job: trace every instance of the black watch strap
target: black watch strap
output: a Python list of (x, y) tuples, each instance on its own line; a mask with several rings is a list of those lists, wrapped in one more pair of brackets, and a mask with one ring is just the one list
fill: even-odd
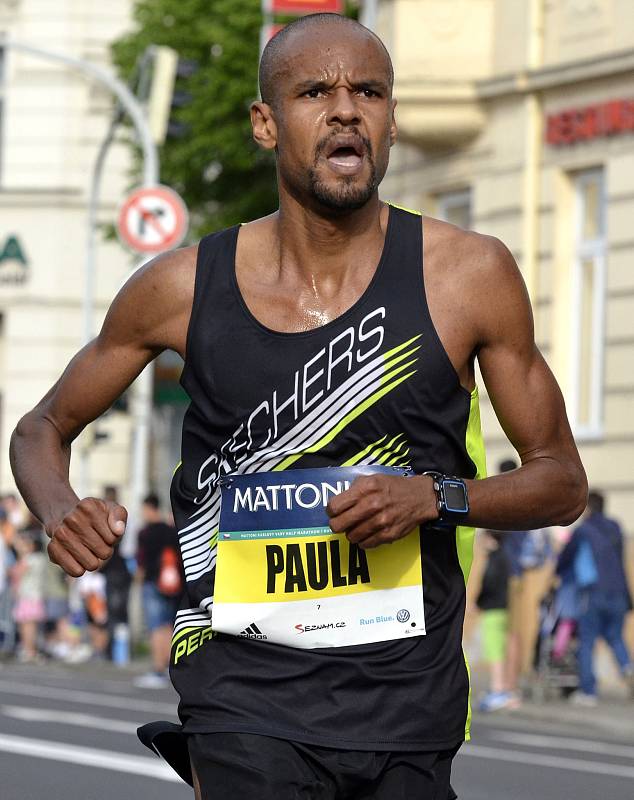
[(427, 471), (422, 474), (430, 476), (433, 480), (433, 487), (435, 492), (438, 512), (438, 520), (432, 521), (429, 526), (435, 527), (439, 525), (452, 526), (462, 524), (466, 521), (469, 511), (469, 502), (467, 488), (464, 480), (455, 476), (451, 476), (435, 471)]

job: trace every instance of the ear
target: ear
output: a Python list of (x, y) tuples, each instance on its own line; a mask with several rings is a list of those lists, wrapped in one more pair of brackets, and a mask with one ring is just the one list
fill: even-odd
[(397, 140), (398, 135), (398, 131), (395, 116), (395, 109), (397, 104), (397, 100), (393, 98), (392, 105), (392, 115), (390, 129), (390, 147), (394, 145)]
[(277, 129), (272, 109), (268, 104), (261, 101), (256, 101), (251, 104), (250, 112), (253, 136), (254, 139), (261, 148), (270, 150), (275, 148), (277, 144)]

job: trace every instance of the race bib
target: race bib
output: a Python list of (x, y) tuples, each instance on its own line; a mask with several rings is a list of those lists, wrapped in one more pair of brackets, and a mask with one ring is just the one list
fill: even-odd
[(348, 541), (345, 535), (331, 533), (325, 508), (331, 498), (349, 488), (356, 477), (377, 473), (405, 475), (406, 470), (379, 466), (297, 470), (229, 476), (221, 482), (221, 506), (212, 625), (215, 631), (301, 648), (335, 647), (425, 635), (419, 529), (392, 544), (365, 551)]

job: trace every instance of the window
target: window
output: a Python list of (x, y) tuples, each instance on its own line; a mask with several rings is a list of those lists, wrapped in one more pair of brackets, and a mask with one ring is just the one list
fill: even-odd
[(464, 229), (469, 229), (471, 225), (471, 190), (467, 190), (445, 193), (438, 196), (438, 215), (440, 219), (444, 220)]
[(594, 438), (602, 434), (602, 388), (603, 378), (606, 251), (604, 178), (602, 169), (595, 169), (574, 175), (575, 211), (574, 215), (575, 227), (574, 253), (572, 275), (572, 371), (571, 418), (575, 434), (580, 437)]

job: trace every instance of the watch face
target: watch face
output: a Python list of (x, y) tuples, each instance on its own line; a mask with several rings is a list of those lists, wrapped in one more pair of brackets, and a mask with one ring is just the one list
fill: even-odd
[(459, 512), (466, 513), (468, 509), (466, 498), (465, 488), (461, 483), (452, 481), (443, 481), (443, 487), (446, 507), (449, 512)]

